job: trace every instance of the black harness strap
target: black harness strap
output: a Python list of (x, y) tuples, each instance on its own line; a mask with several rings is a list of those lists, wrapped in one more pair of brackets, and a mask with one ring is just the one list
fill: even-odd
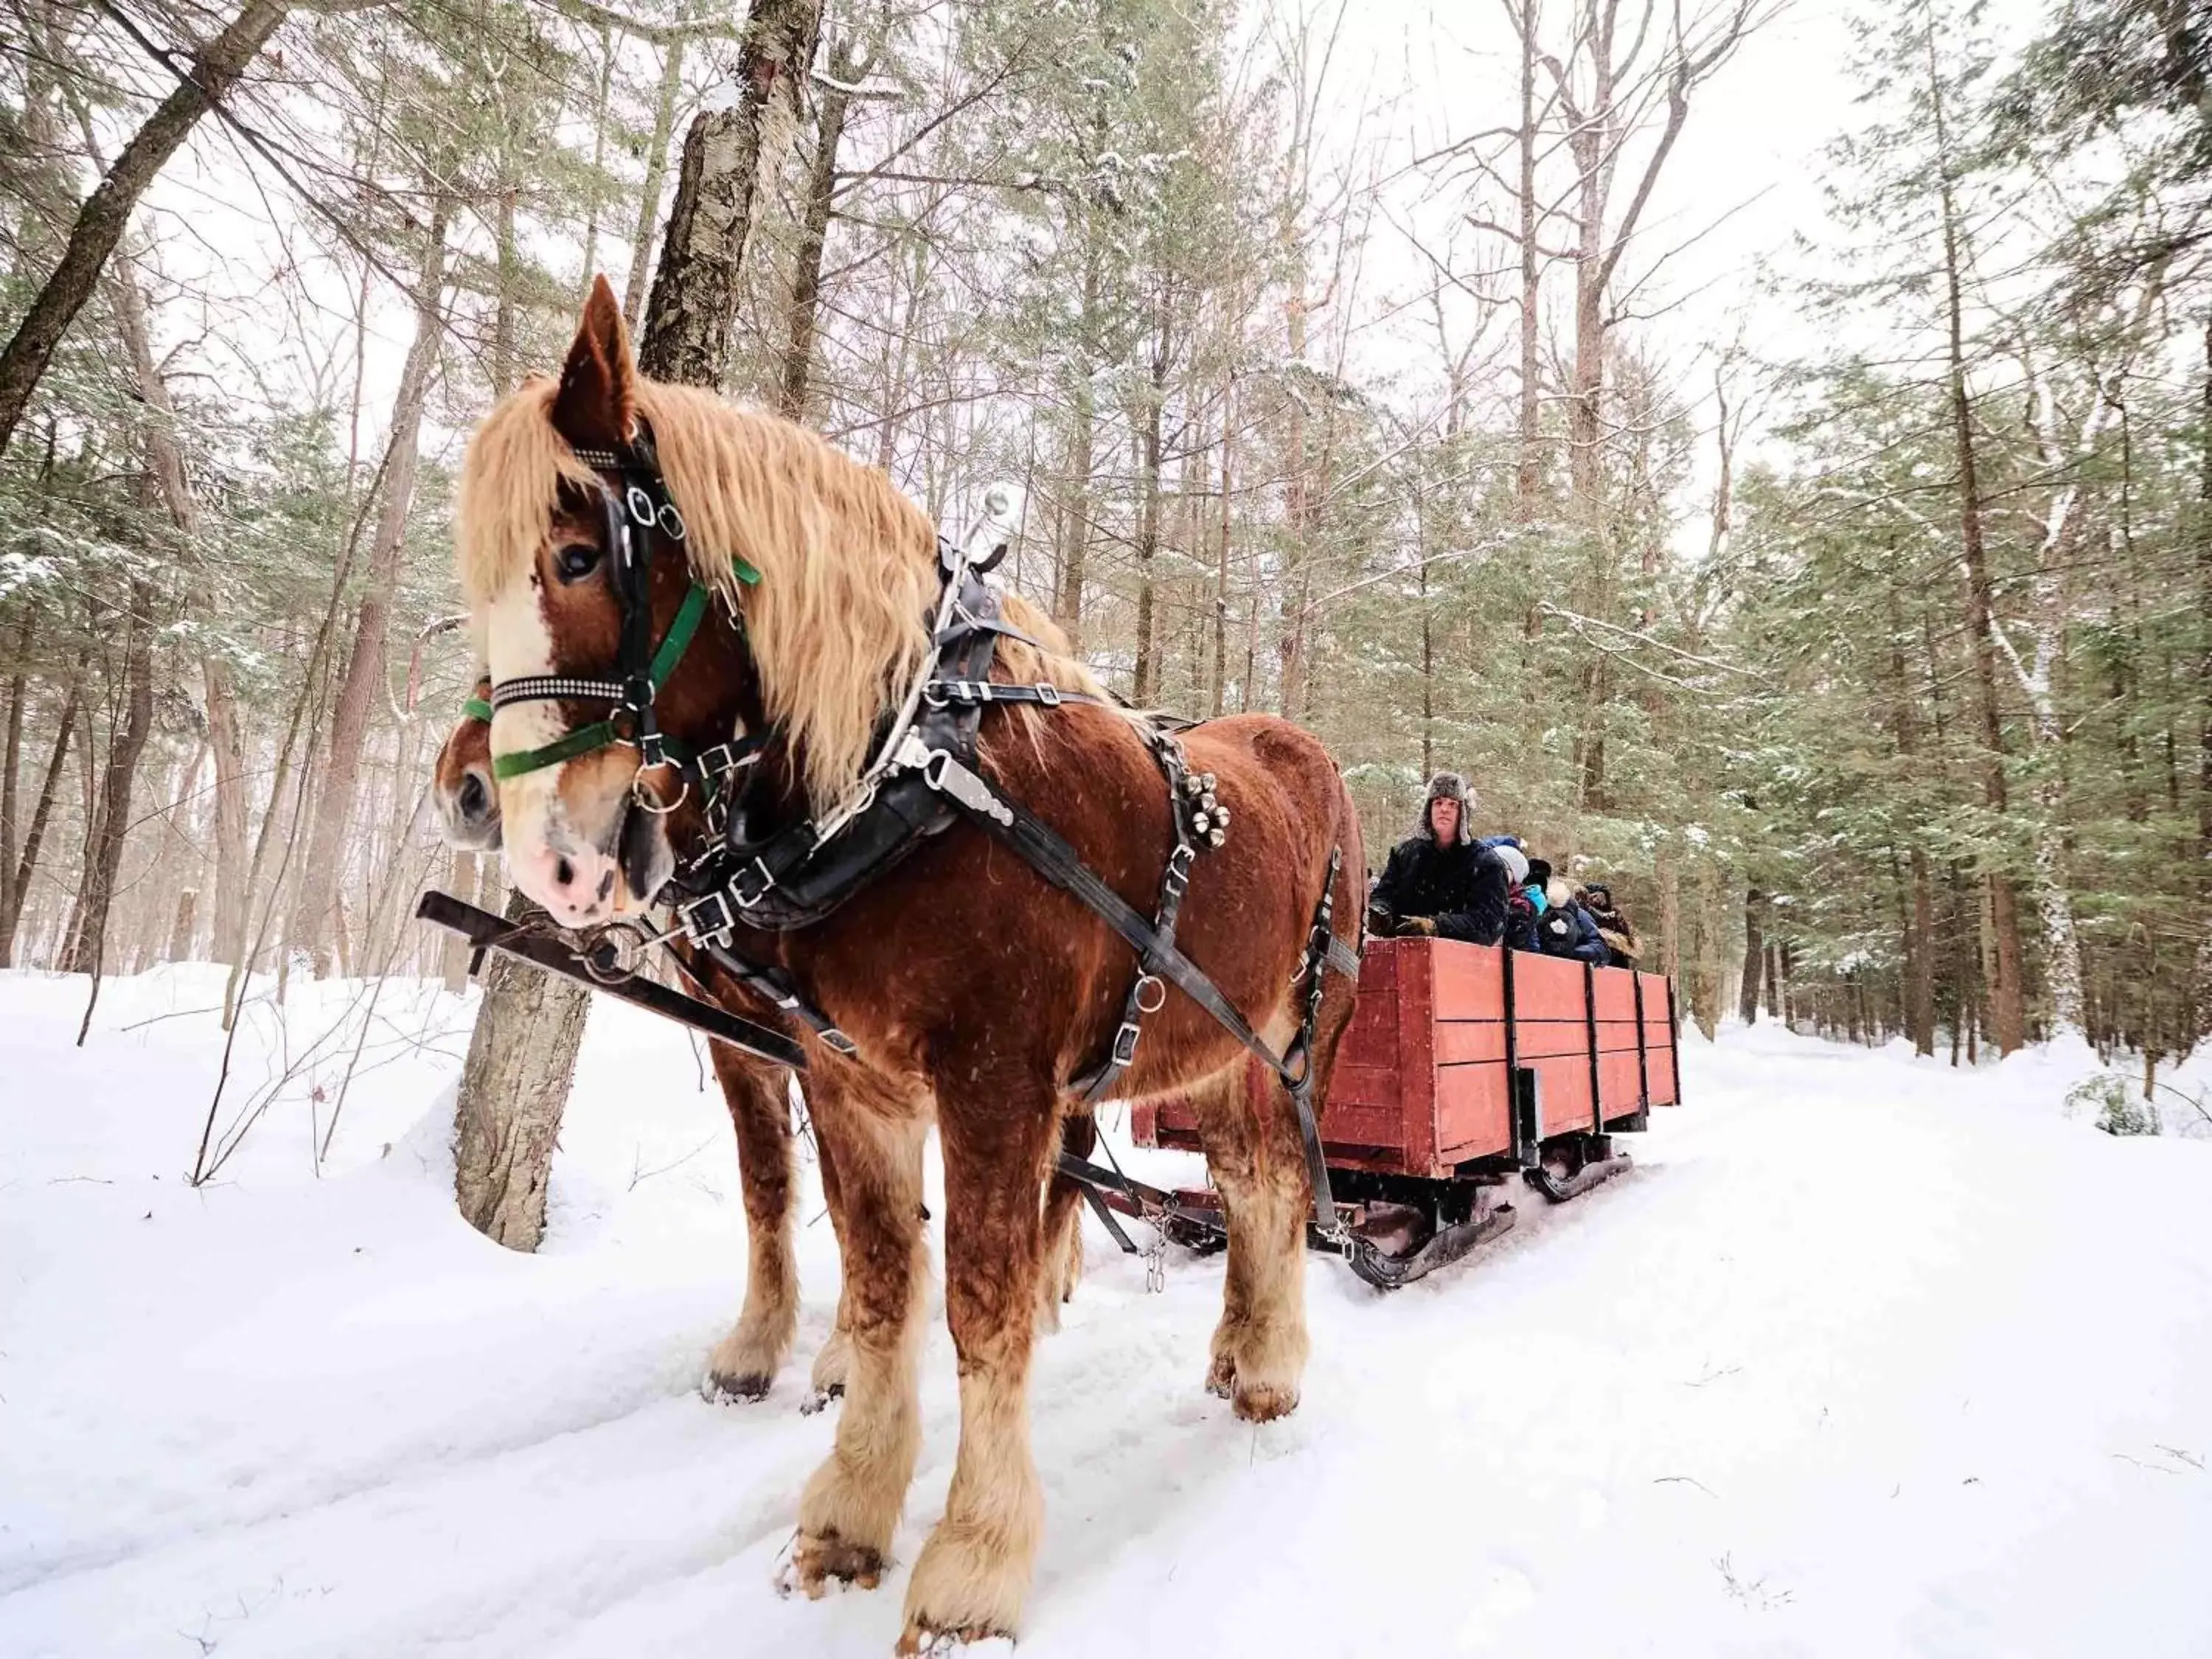
[[(1183, 782), (1186, 772), (1179, 743), (1163, 733), (1153, 738), (1154, 750), (1168, 783), (1175, 843), (1164, 865), (1161, 889), (1152, 929), (1158, 945), (1172, 949), (1181, 902), (1187, 890), (1197, 849), (1191, 838)], [(1140, 960), (1139, 970), (1126, 994), (1122, 1016), (1106, 1060), (1088, 1079), (1077, 1080), (1084, 1103), (1092, 1105), (1103, 1099), (1133, 1060), (1144, 1017), (1163, 1006), (1166, 988)]]
[(710, 939), (702, 941), (702, 949), (721, 967), (757, 994), (806, 1025), (831, 1049), (848, 1058), (857, 1054), (857, 1045), (822, 1011), (801, 995), (783, 975), (771, 967), (753, 962), (737, 953), (729, 945)]
[(1304, 1027), (1287, 1055), (1277, 1055), (1203, 972), (1083, 862), (1064, 839), (1023, 805), (1003, 795), (985, 778), (948, 754), (923, 770), (927, 780), (970, 820), (1009, 846), (1044, 878), (1092, 909), (1135, 951), (1145, 974), (1172, 983), (1280, 1078), (1295, 1103), (1309, 1172), (1316, 1227), (1325, 1238), (1342, 1238), (1313, 1105), (1310, 1035), (1321, 999), (1321, 967), (1327, 962), (1327, 928), (1333, 904), (1331, 893), (1341, 852), (1334, 852), (1304, 966), (1310, 982)]

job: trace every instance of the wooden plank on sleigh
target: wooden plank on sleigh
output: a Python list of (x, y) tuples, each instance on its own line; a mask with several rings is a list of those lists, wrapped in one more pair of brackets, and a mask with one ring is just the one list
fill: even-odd
[(1501, 1054), (1495, 1062), (1440, 1065), (1437, 1073), (1438, 1164), (1446, 1167), (1472, 1158), (1502, 1155), (1511, 1152), (1513, 1141), (1508, 1072)]

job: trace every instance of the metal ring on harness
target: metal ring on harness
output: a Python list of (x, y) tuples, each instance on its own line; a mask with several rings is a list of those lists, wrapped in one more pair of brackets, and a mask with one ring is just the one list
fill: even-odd
[(630, 483), (625, 489), (624, 501), (632, 521), (647, 528), (654, 527), (659, 520), (658, 510), (650, 493), (639, 484)]
[(690, 784), (689, 776), (675, 762), (664, 757), (659, 765), (676, 769), (679, 787), (678, 797), (665, 805), (660, 805), (641, 782), (645, 772), (659, 769), (642, 763), (634, 773), (630, 784), (630, 795), (635, 805), (655, 816), (665, 817), (676, 812), (688, 799)]
[(1149, 1015), (1158, 1012), (1167, 1000), (1167, 988), (1164, 981), (1158, 976), (1148, 973), (1140, 975), (1133, 989), (1134, 1006), (1140, 1013)]

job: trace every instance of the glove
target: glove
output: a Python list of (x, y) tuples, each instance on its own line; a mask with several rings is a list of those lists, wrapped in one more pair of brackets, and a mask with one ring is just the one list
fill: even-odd
[(1437, 933), (1437, 925), (1432, 918), (1419, 916), (1401, 919), (1397, 927), (1397, 935), (1402, 937), (1434, 937)]

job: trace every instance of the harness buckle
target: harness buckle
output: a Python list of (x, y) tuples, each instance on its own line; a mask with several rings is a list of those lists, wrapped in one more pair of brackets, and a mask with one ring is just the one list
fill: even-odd
[[(717, 890), (678, 908), (678, 914), (680, 926), (687, 937), (698, 943), (717, 942), (726, 939), (734, 926), (735, 917), (724, 891)], [(710, 927), (702, 919), (710, 905), (720, 909), (720, 920)]]
[(697, 764), (703, 776), (718, 777), (757, 764), (762, 757), (762, 751), (757, 746), (744, 753), (739, 753), (738, 739), (714, 744), (700, 753)]
[(623, 501), (632, 522), (648, 529), (654, 527), (659, 521), (659, 513), (649, 492), (638, 483), (629, 483), (625, 489)]
[[(775, 877), (760, 857), (756, 856), (746, 869), (742, 870), (733, 878), (726, 889), (739, 909), (749, 910), (757, 907), (777, 884)], [(742, 886), (748, 876), (756, 873), (759, 876), (759, 884), (757, 890), (748, 894)]]
[(1116, 1068), (1125, 1068), (1132, 1064), (1140, 1033), (1140, 1027), (1135, 1020), (1125, 1020), (1118, 1028), (1110, 1054), (1110, 1064)]
[(683, 516), (672, 501), (663, 501), (656, 516), (659, 527), (672, 540), (680, 542), (686, 539), (688, 526)]
[(1044, 707), (1056, 708), (1061, 705), (1061, 696), (1058, 687), (1048, 682), (1037, 682), (1033, 688), (1038, 702)]
[(1180, 892), (1188, 887), (1196, 850), (1194, 845), (1178, 837), (1177, 844), (1169, 857), (1165, 878)]

